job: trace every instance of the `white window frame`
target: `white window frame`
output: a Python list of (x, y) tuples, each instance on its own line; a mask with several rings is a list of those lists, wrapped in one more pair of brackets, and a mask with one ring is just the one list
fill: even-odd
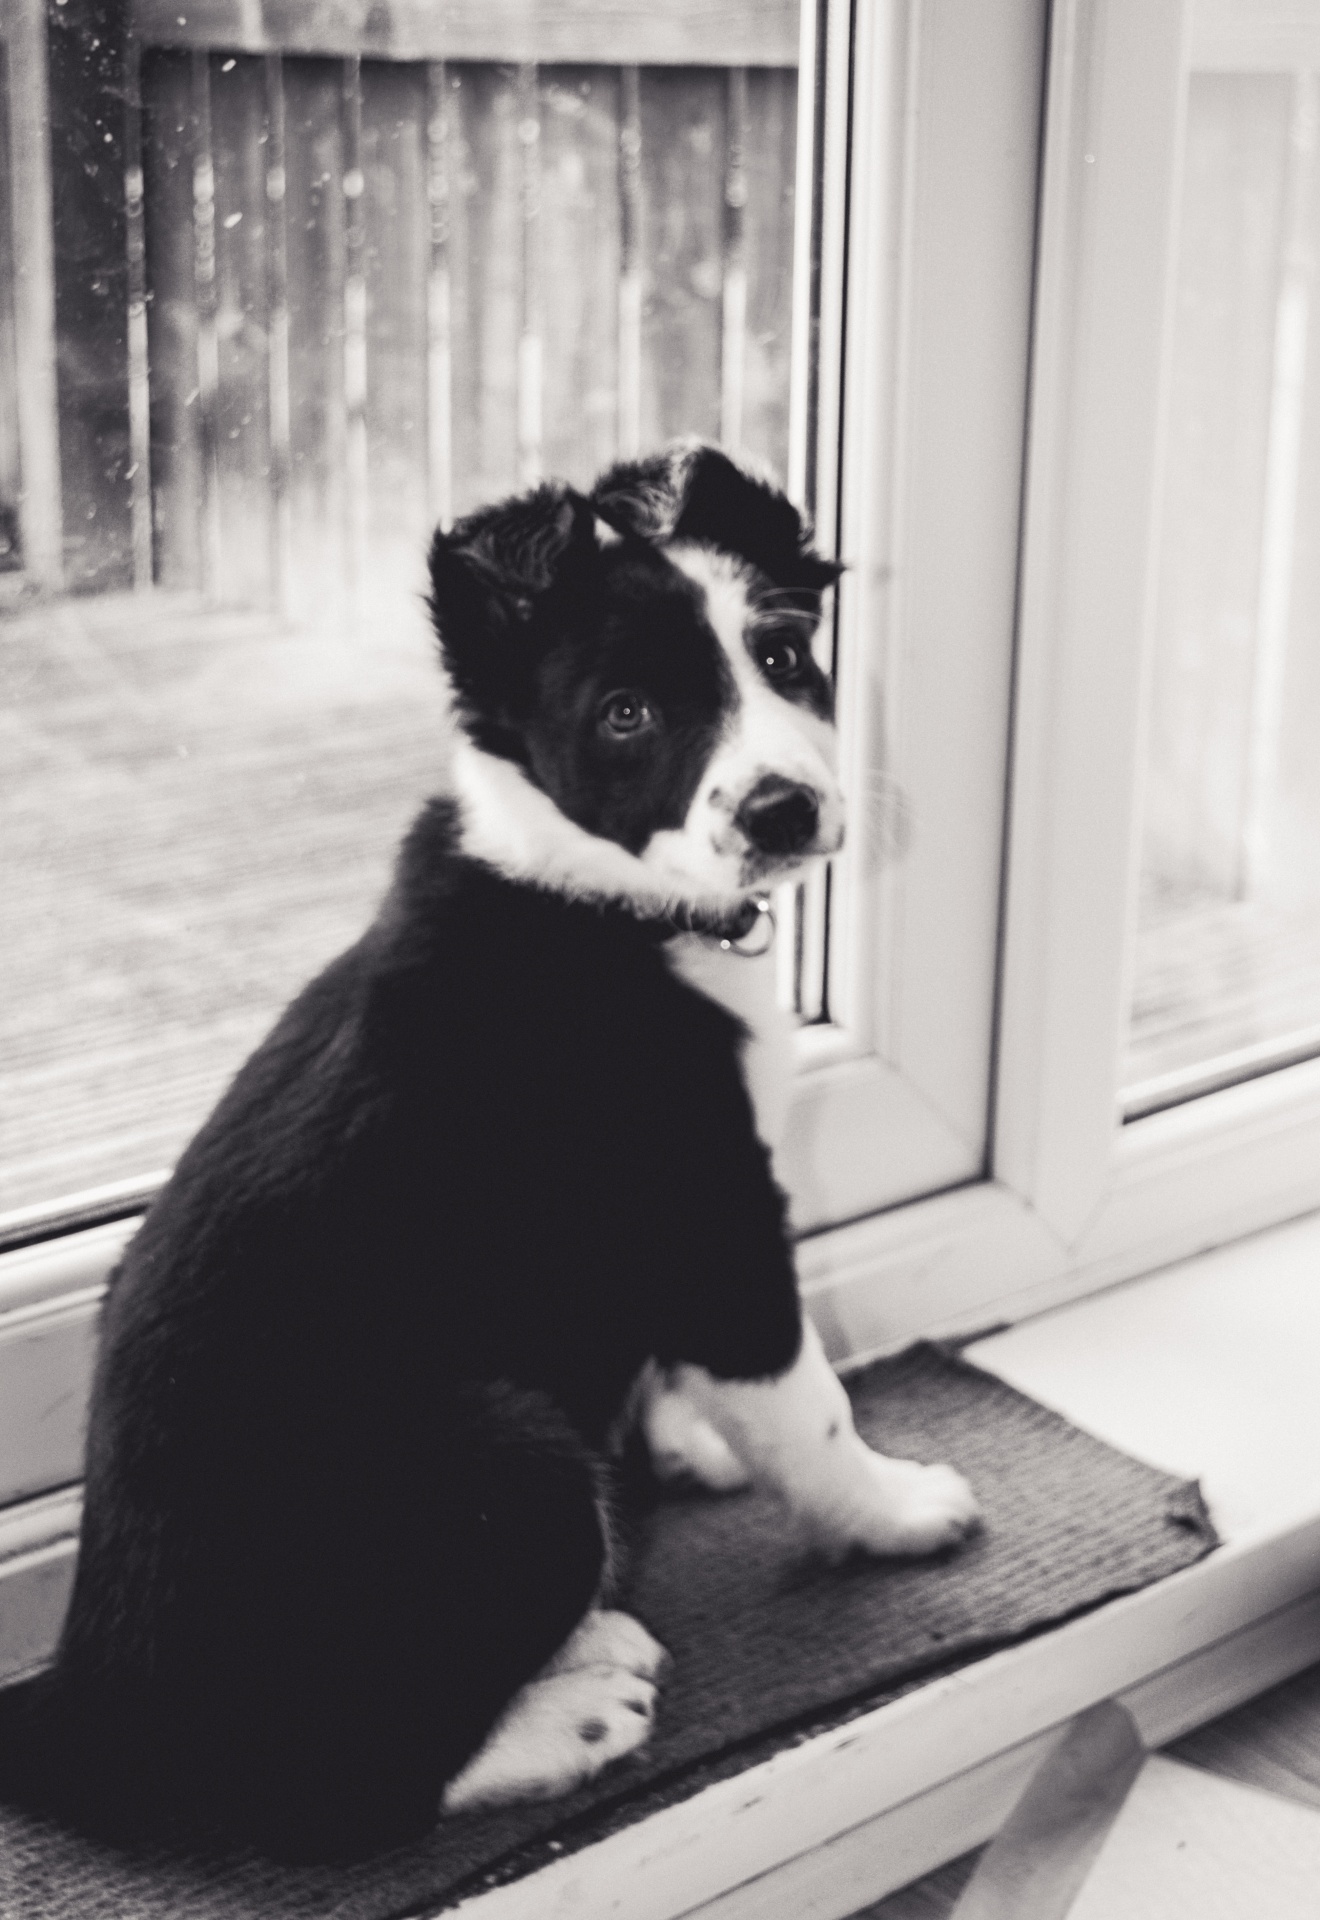
[[(801, 1034), (801, 1075), (782, 1164), (799, 1228), (818, 1229), (983, 1178), (986, 1171), (1026, 393), (1029, 363), (1044, 17), (1042, 0), (982, 0), (974, 10), (939, 0), (851, 7), (831, 5), (824, 71), (822, 299), (816, 510), (821, 536), (848, 562), (839, 593), (838, 701), (850, 837), (836, 870), (830, 910), (829, 1023)], [(867, 784), (881, 773), (897, 782), (913, 826), (904, 858), (891, 860), (880, 849)]]
[[(1304, 1062), (1123, 1126), (1117, 1083), (1135, 914), (1143, 696), (1147, 674), (1181, 124), (1193, 20), (1192, 0), (1057, 0), (1052, 8), (1011, 754), (1011, 801), (988, 1175), (804, 1239), (799, 1253), (805, 1296), (836, 1362), (859, 1359), (924, 1334), (963, 1332), (1030, 1312), (1320, 1206), (1320, 1061)], [(874, 622), (903, 667), (915, 629), (881, 605), (897, 581), (910, 609), (923, 539), (940, 535), (937, 500), (914, 519), (923, 453), (904, 380), (940, 289), (913, 236), (911, 155), (929, 153), (962, 83), (1023, 52), (1030, 0), (996, 0), (970, 13), (955, 0), (909, 0), (905, 6), (859, 6), (851, 251), (849, 351), (868, 377), (850, 392), (843, 472), (845, 549), (856, 528), (851, 592), (859, 629)], [(0, 1259), (0, 1500), (16, 1501), (75, 1480), (100, 1287), (135, 1223), (126, 1221), (38, 1245)], [(867, 952), (894, 922), (892, 894), (857, 896), (844, 937), (839, 1032), (806, 1042), (843, 1057), (806, 1061), (803, 1100), (823, 1100), (820, 1087), (880, 1085), (886, 1073), (926, 1073), (939, 1051), (894, 1040), (891, 1005), (868, 999)], [(938, 836), (904, 870), (912, 926), (928, 878), (938, 901)], [(864, 144), (895, 125), (872, 111), (897, 91), (905, 110), (885, 167)], [(850, 1119), (832, 1139), (830, 1156), (873, 1160), (875, 1143)], [(51, 1540), (77, 1511), (71, 1495), (41, 1502)], [(1003, 51), (1003, 29), (1017, 21), (1016, 55)], [(918, 702), (898, 717), (920, 736)], [(908, 413), (895, 427), (890, 409), (901, 390)], [(928, 91), (942, 72), (952, 91)]]
[[(1010, 817), (990, 1178), (981, 1184), (806, 1242), (801, 1263), (807, 1296), (836, 1360), (889, 1349), (918, 1333), (952, 1333), (1009, 1320), (1320, 1207), (1320, 1060), (1303, 1061), (1124, 1125), (1119, 1100), (1120, 1045), (1129, 1002), (1136, 910), (1145, 702), (1153, 634), (1153, 594), (1186, 82), (1191, 62), (1236, 33), (1232, 6), (1212, 0), (1057, 0), (1052, 10), (1017, 653)], [(1313, 7), (1257, 0), (1250, 31), (1286, 57), (1295, 49), (1320, 52)]]

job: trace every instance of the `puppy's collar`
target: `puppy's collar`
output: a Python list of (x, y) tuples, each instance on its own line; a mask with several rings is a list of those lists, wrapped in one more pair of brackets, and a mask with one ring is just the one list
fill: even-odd
[(662, 938), (675, 937), (680, 934), (696, 934), (714, 941), (722, 950), (747, 958), (757, 958), (768, 952), (775, 938), (776, 921), (768, 894), (757, 894), (744, 901), (732, 915), (721, 916), (704, 913), (697, 907), (676, 909), (664, 916)]

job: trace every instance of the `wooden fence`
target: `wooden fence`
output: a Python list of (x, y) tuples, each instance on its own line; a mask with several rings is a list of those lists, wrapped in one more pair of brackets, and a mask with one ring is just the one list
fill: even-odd
[(21, 562), (19, 515), (21, 472), (18, 420), (18, 364), (13, 293), (15, 278), (12, 211), (13, 194), (7, 46), (0, 40), (0, 572), (17, 568)]
[[(654, 9), (582, 4), (473, 8), (256, 7), (220, 2), (199, 11), (140, 5), (126, 165), (134, 573), (240, 604), (278, 603), (299, 618), (384, 608), (416, 590), (428, 527), (548, 473), (584, 483), (609, 460), (685, 431), (719, 438), (784, 470), (787, 448), (796, 130), (795, 5)], [(597, 50), (647, 61), (534, 57)], [(447, 56), (489, 53), (502, 36), (517, 60)]]

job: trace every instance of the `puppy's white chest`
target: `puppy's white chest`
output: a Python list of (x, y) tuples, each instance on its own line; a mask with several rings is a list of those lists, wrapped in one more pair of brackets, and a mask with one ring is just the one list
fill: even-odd
[(773, 1152), (781, 1141), (787, 1121), (792, 1084), (794, 1024), (776, 1000), (776, 969), (773, 951), (751, 958), (721, 949), (717, 941), (698, 935), (681, 935), (667, 942), (663, 953), (676, 976), (737, 1016), (749, 1033), (742, 1047), (741, 1064), (760, 1139)]

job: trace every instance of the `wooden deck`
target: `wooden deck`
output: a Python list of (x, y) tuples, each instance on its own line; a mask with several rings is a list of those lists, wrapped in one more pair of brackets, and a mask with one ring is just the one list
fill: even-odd
[(396, 840), (421, 798), (438, 784), (444, 742), (440, 691), (422, 620), (367, 641), (305, 636), (263, 618), (206, 613), (191, 599), (127, 596), (71, 602), (7, 616), (0, 628), (4, 787), (0, 802), (6, 903), (0, 1024), (5, 1090), (0, 1120), (0, 1210), (18, 1209), (168, 1167), (225, 1083), (293, 991), (362, 929), (386, 881)]
[(1207, 901), (1172, 911), (1148, 907), (1140, 914), (1135, 956), (1133, 1002), (1120, 1083), (1134, 1095), (1136, 1111), (1158, 1107), (1184, 1074), (1192, 1078), (1215, 1061), (1231, 1057), (1238, 1073), (1258, 1070), (1296, 1046), (1306, 1053), (1320, 1050), (1320, 906), (1303, 896), (1295, 905)]

